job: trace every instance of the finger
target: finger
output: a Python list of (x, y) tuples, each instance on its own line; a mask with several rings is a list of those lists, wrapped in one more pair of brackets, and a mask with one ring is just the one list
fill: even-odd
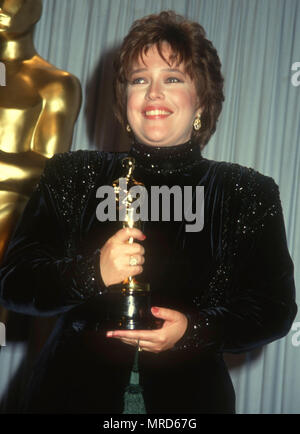
[(124, 343), (132, 346), (137, 347), (138, 343), (137, 345), (137, 341), (136, 339), (132, 340), (134, 339), (120, 338), (115, 338), (118, 339)]
[[(115, 262), (124, 268), (125, 267), (131, 267), (132, 269), (132, 266), (140, 265), (144, 264), (145, 260), (144, 256), (135, 254), (127, 254), (119, 253), (119, 255), (115, 258)], [(131, 262), (132, 258), (136, 259), (137, 261), (131, 265), (132, 261)]]
[[(147, 351), (154, 352), (158, 352), (158, 351), (153, 343), (149, 343), (148, 341), (140, 341), (139, 343), (139, 347), (141, 351)], [(129, 345), (137, 348), (138, 346), (138, 342), (137, 340), (133, 340), (122, 338), (116, 338), (118, 339), (125, 344), (127, 344)]]
[(121, 338), (125, 338), (136, 341), (140, 339), (140, 341), (143, 340), (156, 342), (158, 338), (157, 335), (157, 330), (116, 330), (114, 331), (108, 331), (106, 335), (108, 336), (106, 337)]
[(111, 255), (116, 256), (135, 255), (135, 254), (140, 255), (144, 255), (145, 251), (145, 249), (140, 245), (136, 243), (132, 245), (129, 244), (111, 243)]
[[(127, 260), (128, 262), (131, 267), (137, 265), (143, 265), (145, 261), (145, 260), (144, 256), (132, 255), (131, 255), (127, 257)], [(136, 264), (131, 265), (131, 261), (136, 260), (135, 263)]]
[(114, 239), (120, 242), (124, 242), (128, 241), (130, 237), (133, 237), (135, 239), (141, 240), (142, 241), (146, 238), (144, 234), (139, 229), (135, 228), (121, 228), (113, 237)]
[(152, 313), (155, 317), (160, 318), (167, 321), (175, 321), (180, 320), (183, 314), (175, 310), (161, 307), (152, 307), (151, 310)]
[(139, 255), (144, 255), (145, 251), (144, 247), (141, 244), (135, 243), (132, 244), (124, 245), (126, 253), (130, 255), (138, 254)]
[[(138, 344), (141, 351), (146, 351), (150, 352), (157, 353), (161, 352), (163, 349), (163, 343), (159, 341), (157, 342), (147, 341), (149, 340), (134, 339), (119, 337), (116, 336), (115, 339), (119, 340), (124, 343), (137, 348)], [(113, 332), (109, 332), (107, 333), (111, 333)]]
[(143, 267), (140, 265), (135, 265), (133, 266), (129, 265), (126, 270), (126, 277), (133, 276), (140, 274), (143, 272)]

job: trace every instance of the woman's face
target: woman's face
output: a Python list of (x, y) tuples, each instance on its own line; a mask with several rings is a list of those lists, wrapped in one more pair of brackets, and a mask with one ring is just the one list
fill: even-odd
[[(155, 146), (167, 146), (178, 145), (187, 141), (191, 138), (194, 118), (201, 112), (194, 83), (185, 71), (184, 64), (177, 66), (175, 61), (170, 67), (158, 53), (156, 46), (152, 46), (144, 56), (132, 68), (127, 87), (127, 119), (138, 141), (144, 144)], [(170, 46), (166, 43), (162, 47), (162, 54), (168, 60), (171, 53)]]

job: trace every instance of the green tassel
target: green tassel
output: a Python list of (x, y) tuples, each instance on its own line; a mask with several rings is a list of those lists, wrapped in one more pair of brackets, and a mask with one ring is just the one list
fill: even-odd
[(133, 367), (131, 372), (129, 385), (126, 387), (124, 397), (124, 407), (123, 414), (146, 414), (144, 399), (142, 393), (142, 388), (139, 382), (138, 359), (138, 347), (137, 347), (134, 360)]

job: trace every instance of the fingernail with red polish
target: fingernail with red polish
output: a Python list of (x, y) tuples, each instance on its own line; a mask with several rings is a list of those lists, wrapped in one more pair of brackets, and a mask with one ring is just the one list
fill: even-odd
[(159, 308), (155, 307), (153, 307), (151, 308), (153, 313), (158, 314), (159, 312)]

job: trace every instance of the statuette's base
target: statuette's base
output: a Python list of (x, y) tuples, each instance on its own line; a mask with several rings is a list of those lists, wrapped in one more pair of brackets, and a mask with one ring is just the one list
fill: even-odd
[(109, 286), (107, 296), (108, 304), (108, 321), (109, 327), (113, 330), (121, 329), (132, 330), (140, 330), (153, 329), (157, 328), (157, 323), (155, 318), (151, 312), (151, 308), (150, 285), (146, 283), (138, 283), (132, 280), (125, 283)]

